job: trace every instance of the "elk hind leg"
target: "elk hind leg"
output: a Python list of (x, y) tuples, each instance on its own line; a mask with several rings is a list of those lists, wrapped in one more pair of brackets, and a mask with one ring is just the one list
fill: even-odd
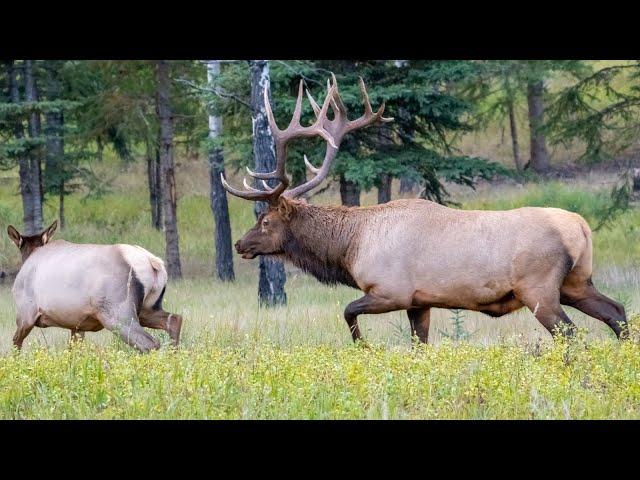
[(561, 303), (579, 310), (586, 314), (603, 322), (613, 330), (618, 339), (628, 337), (628, 328), (626, 315), (624, 307), (619, 303), (600, 293), (593, 285), (590, 280), (579, 285), (575, 285), (571, 282), (567, 282), (561, 289)]
[(37, 323), (39, 317), (38, 312), (29, 308), (25, 308), (18, 305), (18, 312), (16, 316), (16, 331), (13, 337), (13, 345), (19, 350), (21, 350), (24, 340), (29, 334)]
[(139, 315), (140, 324), (142, 327), (165, 330), (172, 340), (174, 346), (178, 346), (180, 337), (182, 322), (183, 320), (181, 315), (169, 313), (161, 309), (156, 310), (148, 309), (142, 309)]
[(100, 312), (95, 316), (105, 328), (111, 331), (129, 345), (144, 353), (160, 348), (159, 342), (145, 331), (140, 324), (138, 318), (134, 309), (125, 305), (119, 309), (118, 315), (111, 312)]
[(538, 321), (554, 336), (561, 334), (568, 336), (572, 336), (575, 332), (575, 325), (563, 310), (560, 303), (559, 292), (557, 286), (551, 286), (547, 288), (542, 287), (515, 292), (517, 298), (526, 306), (530, 309)]
[(19, 314), (16, 319), (17, 328), (15, 333), (13, 337), (13, 343), (15, 347), (19, 350), (21, 350), (24, 340), (29, 334), (35, 325), (35, 321), (31, 322), (24, 322)]
[(411, 333), (412, 339), (415, 335), (421, 343), (428, 343), (428, 338), (430, 323), (430, 308), (412, 308), (407, 310), (407, 313), (411, 328)]

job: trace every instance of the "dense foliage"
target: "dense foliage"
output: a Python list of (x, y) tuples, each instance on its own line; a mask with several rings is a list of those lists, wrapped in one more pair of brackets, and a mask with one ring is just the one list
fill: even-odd
[[(454, 85), (476, 74), (476, 64), (466, 61), (271, 61), (271, 91), (276, 119), (283, 128), (291, 118), (299, 81), (303, 80), (313, 97), (320, 103), (326, 94), (326, 83), (332, 71), (336, 75), (340, 93), (353, 119), (362, 113), (362, 100), (358, 84), (359, 76), (364, 79), (374, 109), (385, 101), (385, 115), (395, 120), (384, 128), (371, 128), (357, 132), (344, 139), (332, 172), (336, 178), (342, 177), (366, 190), (379, 185), (380, 176), (411, 177), (421, 183), (423, 196), (443, 202), (446, 195), (442, 180), (472, 185), (477, 176), (486, 177), (506, 173), (505, 169), (483, 159), (465, 157), (456, 152), (450, 140), (451, 133), (469, 131), (471, 127), (467, 120), (472, 111), (472, 105), (452, 92)], [(250, 137), (251, 127), (247, 116), (248, 68), (244, 61), (225, 64), (214, 93), (209, 98), (214, 109), (229, 118), (222, 141), (229, 153), (228, 158), (237, 165), (251, 164)], [(304, 152), (316, 165), (322, 160), (325, 146), (318, 141), (302, 141), (291, 149), (287, 166), (296, 184), (305, 179)], [(313, 111), (308, 103), (303, 108), (303, 122), (312, 123)]]

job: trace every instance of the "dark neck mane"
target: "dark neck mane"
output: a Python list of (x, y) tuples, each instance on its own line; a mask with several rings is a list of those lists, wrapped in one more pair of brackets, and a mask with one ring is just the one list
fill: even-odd
[(284, 243), (283, 249), (285, 258), (323, 283), (332, 284), (340, 283), (355, 288), (359, 288), (348, 270), (352, 255), (357, 247), (358, 229), (357, 216), (348, 213), (348, 209), (341, 207), (326, 207), (303, 204), (298, 206), (293, 213), (290, 223), (290, 231)]

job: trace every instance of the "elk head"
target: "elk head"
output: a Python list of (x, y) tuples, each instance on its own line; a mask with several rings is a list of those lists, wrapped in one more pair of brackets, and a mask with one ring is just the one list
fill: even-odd
[(47, 229), (38, 234), (30, 236), (23, 236), (11, 225), (8, 226), (7, 231), (8, 235), (21, 252), (23, 263), (35, 249), (48, 243), (55, 232), (58, 224), (56, 219)]
[[(247, 168), (248, 173), (254, 178), (260, 180), (264, 190), (252, 187), (244, 180), (245, 190), (239, 190), (229, 185), (221, 173), (221, 178), (224, 188), (231, 194), (244, 199), (268, 202), (269, 209), (259, 217), (257, 223), (236, 244), (236, 251), (246, 259), (251, 259), (258, 255), (278, 254), (283, 253), (283, 245), (289, 233), (289, 223), (299, 202), (296, 198), (318, 186), (327, 176), (344, 136), (349, 132), (366, 127), (378, 122), (391, 122), (393, 118), (383, 118), (384, 102), (377, 111), (373, 113), (363, 79), (359, 78), (365, 111), (362, 116), (355, 120), (349, 120), (346, 107), (339, 94), (335, 75), (331, 74), (332, 78), (327, 85), (328, 92), (321, 108), (307, 91), (307, 95), (316, 116), (315, 122), (309, 126), (302, 126), (300, 122), (303, 92), (303, 83), (301, 79), (293, 116), (288, 127), (281, 131), (276, 124), (269, 101), (267, 88), (264, 92), (264, 102), (270, 128), (275, 142), (276, 160), (276, 169), (271, 172), (254, 172)], [(315, 175), (311, 180), (287, 191), (290, 182), (285, 170), (288, 143), (297, 138), (319, 137), (326, 141), (327, 147), (324, 159), (320, 168), (314, 167), (304, 155), (304, 160), (307, 167)], [(265, 182), (269, 179), (278, 179), (278, 185), (272, 188)], [(331, 120), (326, 117), (330, 106), (334, 114)]]

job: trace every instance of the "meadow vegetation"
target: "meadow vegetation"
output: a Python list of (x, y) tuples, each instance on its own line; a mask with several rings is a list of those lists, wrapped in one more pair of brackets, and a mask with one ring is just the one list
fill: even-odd
[[(205, 161), (191, 160), (178, 168), (180, 243), (185, 279), (168, 284), (165, 307), (185, 317), (182, 346), (174, 352), (163, 333), (153, 333), (165, 343), (161, 351), (140, 356), (107, 332), (88, 333), (84, 344), (68, 348), (68, 330), (35, 328), (20, 355), (11, 350), (15, 311), (10, 293), (11, 277), (0, 285), (0, 418), (640, 418), (640, 347), (637, 341), (618, 343), (607, 326), (568, 307), (567, 312), (583, 331), (574, 342), (554, 342), (527, 309), (497, 319), (477, 313), (461, 312), (467, 341), (456, 341), (451, 311), (434, 309), (429, 345), (412, 349), (405, 312), (362, 317), (361, 327), (372, 348), (353, 347), (342, 313), (347, 303), (359, 297), (361, 292), (345, 287), (328, 287), (288, 266), (287, 307), (258, 308), (256, 262), (235, 258), (237, 282), (226, 284), (213, 280), (213, 224), (209, 204)], [(164, 236), (150, 226), (148, 197), (141, 165), (125, 167), (105, 197), (84, 199), (81, 191), (67, 198), (67, 228), (56, 236), (72, 241), (99, 243), (135, 243), (164, 256)], [(475, 191), (454, 185), (450, 190), (463, 209), (506, 209), (525, 205), (554, 206), (580, 212), (591, 223), (606, 203), (613, 175), (595, 174), (570, 182), (480, 184)], [(620, 216), (612, 227), (594, 232), (594, 282), (604, 293), (624, 302), (629, 313), (640, 311), (638, 260), (640, 256), (640, 211), (631, 209)], [(5, 172), (0, 184), (0, 269), (12, 273), (19, 267), (18, 251), (4, 233), (8, 224), (20, 225), (21, 212), (15, 172)], [(230, 197), (230, 211), (234, 241), (254, 222), (251, 203)], [(313, 200), (317, 202), (338, 203), (334, 187)], [(55, 205), (45, 205), (45, 222), (51, 222), (56, 214)], [(104, 160), (103, 174), (120, 167), (115, 160)], [(363, 195), (363, 204), (375, 204), (375, 191)]]

